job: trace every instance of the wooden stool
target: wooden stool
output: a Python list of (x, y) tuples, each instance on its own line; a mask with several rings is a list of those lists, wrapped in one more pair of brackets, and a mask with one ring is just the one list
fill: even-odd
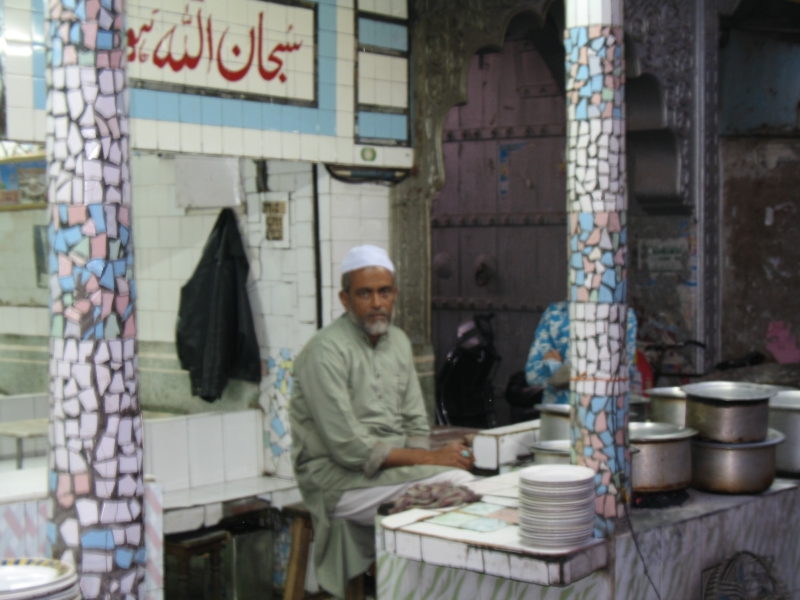
[(189, 599), (189, 586), (190, 558), (194, 556), (202, 556), (208, 554), (211, 570), (211, 577), (212, 599), (217, 600), (222, 598), (220, 573), (221, 569), (221, 553), (224, 546), (230, 539), (230, 534), (226, 531), (213, 531), (200, 535), (186, 536), (170, 539), (165, 539), (165, 552), (174, 555), (178, 562), (178, 572), (181, 589), (181, 598)]
[[(305, 582), (311, 542), (313, 538), (313, 530), (310, 514), (301, 502), (283, 507), (283, 514), (293, 519), (291, 530), (291, 543), (286, 584), (283, 600), (303, 600), (305, 593)], [(349, 582), (346, 592), (345, 600), (364, 600), (364, 576), (360, 575)], [(325, 594), (316, 594), (313, 598), (326, 598), (331, 596)]]

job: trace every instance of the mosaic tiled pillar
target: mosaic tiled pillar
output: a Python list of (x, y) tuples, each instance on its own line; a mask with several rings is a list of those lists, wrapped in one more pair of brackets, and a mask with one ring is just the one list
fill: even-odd
[(142, 424), (139, 404), (131, 204), (129, 173), (129, 131), (124, 44), (124, 4), (122, 0), (49, 0), (48, 54), (47, 146), (51, 223), (50, 227), (51, 359), (50, 363), (52, 420), (49, 486), (54, 510), (48, 533), (52, 557), (77, 564), (83, 598), (139, 598), (145, 572), (146, 553), (143, 527)]
[(624, 503), (629, 499), (630, 452), (627, 445), (628, 395), (629, 373), (626, 346), (626, 242), (626, 198), (624, 85), (625, 81), (622, 18), (622, 0), (567, 0), (565, 33), (568, 146), (567, 178), (570, 328), (570, 340), (573, 461), (596, 470), (596, 537), (604, 537), (613, 531), (613, 519), (621, 515)]

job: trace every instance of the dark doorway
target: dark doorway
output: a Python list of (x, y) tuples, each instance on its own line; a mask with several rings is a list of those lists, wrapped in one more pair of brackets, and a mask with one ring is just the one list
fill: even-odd
[[(495, 378), (498, 399), (495, 409), (499, 425), (511, 422), (513, 414), (501, 394), (511, 374), (523, 369), (536, 326), (548, 303), (566, 299), (566, 211), (564, 57), (561, 19), (550, 16), (543, 27), (524, 15), (510, 23), (503, 49), (478, 53), (472, 58), (468, 78), (468, 102), (449, 111), (442, 138), (447, 182), (432, 203), (432, 247), (433, 335), (438, 370), (455, 341), (458, 324), (476, 313), (494, 313), (495, 344), (503, 360)], [(555, 5), (552, 14), (560, 14)]]

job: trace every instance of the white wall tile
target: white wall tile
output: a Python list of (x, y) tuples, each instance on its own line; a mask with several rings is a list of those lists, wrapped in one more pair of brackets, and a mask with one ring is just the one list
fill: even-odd
[(203, 125), (202, 128), (202, 148), (204, 153), (209, 154), (222, 154), (222, 127), (217, 126)]
[(164, 491), (174, 491), (188, 488), (190, 481), (188, 433), (187, 422), (185, 416), (144, 422), (145, 428), (145, 456), (149, 455), (152, 466), (152, 473), (156, 480), (164, 486)]
[(225, 481), (232, 481), (260, 476), (258, 455), (262, 452), (263, 445), (261, 419), (261, 411), (253, 410), (222, 414), (222, 426)]
[(222, 415), (218, 413), (205, 415), (194, 415), (187, 417), (188, 442), (189, 454), (189, 469), (191, 486), (195, 487), (223, 483), (225, 479), (224, 464), (224, 452), (222, 431)]

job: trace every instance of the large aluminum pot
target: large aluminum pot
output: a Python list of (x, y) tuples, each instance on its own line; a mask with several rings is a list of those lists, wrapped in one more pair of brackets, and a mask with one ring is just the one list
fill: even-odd
[(778, 472), (796, 474), (800, 474), (800, 390), (780, 392), (769, 401), (769, 427), (783, 433), (786, 437), (785, 442), (777, 447), (776, 460), (776, 465)]
[(681, 427), (685, 426), (686, 408), (686, 395), (679, 386), (649, 388), (646, 392), (650, 397), (650, 417), (653, 422), (670, 423)]
[(571, 406), (567, 404), (541, 404), (534, 407), (540, 411), (540, 422), (539, 441), (561, 440), (570, 439), (570, 424)]
[(632, 490), (638, 493), (656, 493), (680, 490), (689, 486), (692, 478), (690, 440), (698, 432), (693, 429), (680, 427), (667, 423), (629, 423), (629, 440), (640, 452), (632, 454)]
[(534, 464), (571, 464), (570, 452), (571, 444), (569, 439), (561, 439), (557, 440), (541, 441), (532, 446), (532, 451), (534, 455)]
[(682, 386), (682, 390), (687, 394), (686, 425), (699, 430), (699, 437), (716, 442), (729, 444), (758, 442), (766, 439), (768, 427), (769, 399), (779, 391), (772, 386), (739, 382), (708, 381)]
[(766, 440), (754, 443), (730, 444), (709, 442), (697, 439), (692, 441), (692, 486), (699, 490), (717, 493), (738, 494), (759, 493), (769, 488), (774, 480), (776, 471), (776, 448), (786, 437), (776, 429), (769, 429)]

